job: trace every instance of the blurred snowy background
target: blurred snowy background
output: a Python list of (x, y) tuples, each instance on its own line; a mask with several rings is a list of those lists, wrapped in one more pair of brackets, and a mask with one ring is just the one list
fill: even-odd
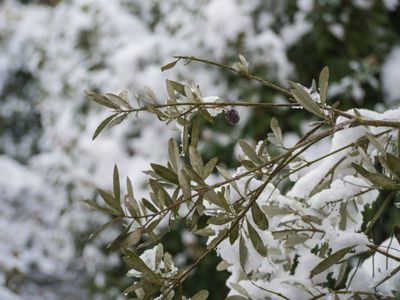
[[(205, 96), (217, 95), (230, 100), (275, 102), (283, 100), (269, 90), (208, 66), (192, 63), (186, 66), (180, 64), (171, 71), (161, 73), (160, 66), (171, 61), (173, 55), (192, 55), (232, 64), (241, 53), (250, 61), (250, 70), (266, 79), (286, 85), (287, 79), (297, 80), (308, 86), (324, 65), (330, 66), (332, 82), (329, 97), (342, 100), (343, 107), (364, 107), (381, 111), (388, 107), (397, 107), (400, 102), (400, 11), (398, 0), (315, 0), (147, 0), (64, 0), (31, 1), (3, 0), (0, 6), (0, 299), (122, 299), (124, 269), (117, 254), (107, 254), (103, 247), (114, 233), (110, 231), (91, 243), (87, 240), (91, 231), (104, 221), (104, 217), (85, 208), (79, 200), (95, 197), (95, 187), (110, 188), (113, 164), (118, 163), (121, 175), (132, 178), (138, 195), (147, 192), (142, 171), (148, 168), (149, 162), (162, 162), (168, 152), (165, 146), (172, 132), (151, 116), (132, 117), (117, 128), (105, 131), (93, 143), (91, 139), (95, 127), (108, 115), (107, 111), (88, 102), (83, 93), (85, 89), (116, 93), (126, 88), (133, 100), (135, 92), (148, 85), (162, 98), (166, 79), (193, 81), (199, 84)], [(203, 148), (205, 157), (223, 152), (228, 154), (221, 159), (230, 167), (235, 156), (235, 145), (239, 136), (257, 139), (263, 137), (271, 116), (268, 112), (241, 111), (242, 122), (234, 129), (223, 125), (202, 132), (208, 143)], [(296, 134), (304, 128), (300, 112), (283, 124), (283, 128)], [(182, 243), (191, 244), (192, 240), (183, 236)], [(287, 117), (287, 112), (281, 112), (281, 117)]]

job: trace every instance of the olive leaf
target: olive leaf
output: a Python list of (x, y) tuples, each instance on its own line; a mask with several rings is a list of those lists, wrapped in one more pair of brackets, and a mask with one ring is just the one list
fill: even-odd
[(203, 161), (200, 155), (197, 150), (194, 146), (190, 145), (189, 148), (189, 155), (190, 163), (192, 167), (197, 174), (201, 176), (203, 173)]
[(325, 106), (327, 95), (328, 86), (329, 74), (329, 69), (326, 65), (322, 70), (319, 77), (319, 88), (320, 98), (322, 106), (323, 107)]
[(165, 65), (161, 67), (161, 70), (162, 72), (170, 69), (173, 68), (180, 59), (176, 59), (175, 61), (168, 63)]
[(95, 140), (97, 136), (101, 133), (118, 114), (119, 113), (116, 113), (112, 115), (103, 120), (98, 126), (95, 131), (93, 135), (92, 140)]
[(246, 247), (245, 241), (242, 235), (240, 235), (239, 240), (239, 251), (240, 265), (243, 271), (244, 270), (245, 272), (248, 259), (248, 250)]
[(292, 88), (291, 87), (290, 91), (295, 100), (303, 107), (308, 111), (316, 115), (325, 119), (327, 118), (319, 107), (317, 103), (313, 100), (309, 93), (304, 90), (300, 85), (294, 82), (288, 81)]
[(120, 201), (120, 188), (119, 173), (117, 165), (115, 164), (113, 172), (113, 190), (115, 198), (119, 203)]
[(176, 173), (169, 169), (163, 166), (158, 164), (153, 163), (151, 164), (150, 164), (155, 173), (167, 181), (176, 184), (178, 184), (178, 177)]
[(121, 97), (111, 93), (107, 93), (105, 96), (109, 99), (110, 102), (114, 104), (114, 105), (120, 109), (130, 109), (132, 108), (126, 100)]
[(282, 131), (280, 127), (279, 126), (277, 119), (274, 117), (271, 119), (270, 126), (279, 144), (283, 145), (283, 140)]
[(98, 192), (105, 202), (107, 204), (116, 211), (120, 213), (123, 213), (123, 211), (120, 205), (120, 201), (110, 194), (105, 191), (101, 189), (98, 189)]
[(259, 230), (267, 230), (269, 227), (269, 223), (267, 218), (263, 211), (261, 209), (256, 202), (254, 202), (251, 207), (251, 212), (254, 223), (261, 229)]
[(247, 227), (250, 238), (255, 250), (262, 256), (265, 257), (267, 254), (267, 252), (263, 242), (257, 231), (253, 228), (249, 222), (247, 220)]
[(112, 102), (111, 102), (109, 98), (100, 94), (89, 91), (84, 91), (85, 95), (91, 100), (99, 104), (107, 107), (113, 109), (118, 109), (119, 107)]
[(310, 273), (310, 277), (312, 277), (326, 270), (338, 262), (348, 253), (356, 246), (351, 246), (339, 250), (335, 252), (323, 260), (312, 269)]
[(261, 159), (252, 146), (249, 145), (246, 141), (241, 139), (240, 141), (239, 139), (239, 144), (242, 150), (246, 156), (247, 156), (253, 161), (260, 164), (262, 161)]
[(364, 232), (367, 234), (369, 233), (375, 224), (381, 216), (387, 209), (391, 201), (392, 201), (396, 194), (396, 192), (392, 192), (384, 199), (383, 203), (382, 203), (374, 216), (368, 224)]

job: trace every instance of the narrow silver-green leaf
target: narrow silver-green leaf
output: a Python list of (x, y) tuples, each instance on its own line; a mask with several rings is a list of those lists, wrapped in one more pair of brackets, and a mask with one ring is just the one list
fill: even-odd
[(245, 241), (243, 237), (243, 236), (240, 235), (239, 240), (239, 251), (240, 265), (243, 271), (244, 270), (245, 272), (248, 259), (248, 250), (246, 247)]
[(339, 250), (335, 252), (323, 260), (312, 269), (310, 273), (310, 277), (312, 277), (328, 269), (332, 266), (338, 262), (356, 246), (351, 246)]
[(181, 94), (181, 95), (186, 96), (185, 90), (185, 86), (182, 84), (178, 82), (170, 80), (169, 83), (170, 81), (170, 83), (174, 89), (176, 91)]
[(109, 128), (111, 128), (119, 124), (127, 118), (128, 114), (129, 113), (122, 113), (117, 116), (112, 120), (111, 120), (107, 126)]
[(128, 233), (128, 234), (125, 240), (122, 245), (123, 248), (131, 247), (137, 244), (140, 240), (142, 235), (142, 231), (141, 228), (138, 228)]
[(267, 254), (267, 252), (263, 242), (257, 231), (253, 228), (249, 222), (247, 220), (247, 227), (250, 238), (255, 250), (262, 256), (265, 257)]
[(93, 240), (94, 239), (102, 232), (109, 227), (122, 220), (121, 217), (117, 217), (105, 223), (100, 226), (89, 236), (89, 240)]
[(113, 214), (114, 212), (115, 211), (107, 207), (103, 207), (99, 205), (94, 201), (92, 200), (86, 199), (81, 201), (86, 204), (90, 208), (103, 213), (108, 214)]
[(178, 184), (178, 176), (171, 170), (163, 166), (158, 164), (152, 163), (151, 166), (155, 173), (157, 174), (166, 180), (173, 183)]
[(326, 102), (327, 96), (328, 87), (329, 73), (329, 69), (326, 65), (322, 70), (319, 77), (319, 90), (321, 103), (324, 108)]
[(239, 236), (239, 223), (238, 223), (233, 227), (232, 228), (232, 224), (230, 229), (231, 231), (229, 237), (229, 241), (232, 246), (238, 238)]
[(200, 114), (198, 114), (192, 119), (191, 138), (191, 145), (195, 148), (197, 148), (198, 143), (200, 135), (200, 126), (201, 118)]
[(96, 138), (114, 118), (115, 117), (119, 114), (117, 113), (108, 117), (102, 121), (96, 129), (93, 135), (92, 140), (95, 140)]
[(352, 166), (357, 172), (358, 173), (364, 177), (368, 176), (368, 175), (373, 173), (368, 172), (366, 169), (359, 165), (354, 163), (352, 163)]
[(364, 164), (369, 172), (376, 172), (376, 170), (372, 163), (370, 158), (361, 147), (358, 147), (358, 151), (361, 157)]
[(84, 91), (87, 97), (91, 99), (93, 101), (99, 104), (107, 107), (113, 109), (118, 109), (118, 106), (117, 106), (111, 102), (108, 98), (100, 94), (89, 91)]
[(279, 143), (279, 144), (283, 144), (283, 140), (282, 131), (280, 127), (279, 126), (277, 119), (274, 116), (271, 120), (270, 125), (273, 132)]
[(240, 141), (239, 139), (239, 144), (241, 148), (245, 155), (246, 155), (253, 161), (257, 163), (262, 163), (262, 161), (258, 155), (257, 154), (254, 148), (247, 143), (246, 141), (241, 139)]
[(365, 178), (366, 178), (370, 181), (376, 186), (381, 189), (386, 190), (398, 190), (400, 189), (400, 185), (397, 184), (388, 177), (382, 174), (378, 173), (371, 173), (365, 176)]
[(386, 157), (385, 162), (386, 162), (385, 167), (387, 167), (389, 171), (399, 179), (400, 179), (400, 159), (393, 155), (389, 153), (386, 153)]
[(191, 196), (191, 191), (190, 180), (187, 174), (183, 169), (179, 170), (178, 175), (179, 184), (182, 190), (184, 198), (188, 200)]
[(178, 59), (174, 61), (166, 64), (167, 65), (162, 66), (161, 69), (162, 72), (170, 69), (174, 67), (179, 60), (180, 59)]
[(375, 136), (369, 133), (364, 134), (366, 135), (371, 144), (373, 144), (376, 149), (383, 155), (386, 156), (386, 152), (384, 148), (381, 144), (376, 138)]
[(231, 211), (231, 209), (228, 202), (224, 196), (220, 193), (216, 193), (215, 191), (211, 190), (204, 194), (205, 199), (219, 207), (224, 209), (227, 211)]
[(175, 139), (171, 138), (169, 141), (168, 149), (169, 157), (169, 161), (170, 161), (172, 166), (176, 173), (179, 169), (180, 164), (179, 153), (179, 148), (177, 143)]
[(212, 173), (216, 166), (218, 162), (218, 157), (215, 157), (211, 159), (211, 160), (207, 162), (203, 169), (203, 179), (209, 178), (207, 177)]
[(134, 269), (137, 271), (144, 273), (154, 273), (147, 265), (147, 264), (143, 262), (141, 258), (138, 256), (132, 251), (128, 249), (126, 250), (127, 256), (123, 257), (124, 260), (130, 268)]
[(113, 189), (115, 198), (119, 203), (120, 201), (120, 186), (119, 173), (117, 165), (115, 164), (113, 172)]
[(253, 219), (253, 220), (255, 223), (260, 229), (261, 230), (267, 230), (269, 227), (269, 223), (267, 218), (263, 211), (261, 209), (256, 202), (254, 202), (251, 207), (251, 212)]
[(160, 243), (156, 245), (155, 262), (155, 268), (158, 269), (163, 257), (164, 253), (163, 245)]
[(171, 81), (167, 79), (166, 82), (166, 86), (168, 94), (168, 103), (172, 104), (177, 103), (176, 95), (172, 83), (171, 85)]
[(230, 181), (230, 183), (229, 183), (237, 192), (240, 196), (241, 193), (237, 184), (235, 181), (232, 181), (232, 178), (228, 171), (223, 168), (224, 167), (218, 166), (217, 165), (217, 169), (218, 171), (226, 181)]
[(111, 102), (115, 105), (121, 109), (131, 109), (129, 103), (119, 96), (115, 95), (116, 94), (107, 93), (106, 96), (110, 101)]
[(103, 190), (99, 189), (98, 190), (98, 191), (101, 196), (106, 203), (112, 208), (116, 211), (122, 213), (123, 211), (120, 205), (120, 202), (110, 194)]
[(125, 204), (127, 207), (129, 211), (132, 216), (139, 216), (140, 214), (140, 209), (134, 196), (132, 184), (128, 176), (126, 179), (127, 192), (128, 192), (126, 197), (125, 200)]
[(200, 177), (203, 173), (203, 162), (201, 157), (197, 150), (194, 146), (190, 145), (189, 148), (189, 155), (190, 163), (192, 167), (197, 173)]
[(299, 104), (307, 110), (312, 113), (316, 115), (325, 119), (326, 117), (317, 104), (307, 92), (298, 84), (294, 82), (289, 81), (289, 82), (292, 87), (290, 91), (292, 95)]

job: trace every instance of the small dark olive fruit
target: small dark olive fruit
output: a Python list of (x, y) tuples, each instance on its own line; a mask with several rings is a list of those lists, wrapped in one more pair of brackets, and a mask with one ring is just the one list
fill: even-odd
[(240, 120), (240, 118), (239, 114), (236, 109), (232, 107), (224, 111), (226, 120), (229, 124), (233, 125), (237, 124)]

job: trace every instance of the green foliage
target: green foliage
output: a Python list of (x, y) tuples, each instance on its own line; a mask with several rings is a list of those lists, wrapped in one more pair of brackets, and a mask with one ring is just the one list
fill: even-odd
[[(256, 149), (244, 140), (238, 142), (245, 156), (241, 162), (242, 172), (232, 175), (225, 169), (217, 164), (218, 159), (214, 158), (205, 163), (198, 149), (202, 120), (212, 123), (211, 110), (222, 112), (225, 106), (252, 106), (239, 102), (205, 101), (198, 87), (167, 80), (168, 101), (163, 105), (149, 88), (144, 94), (137, 97), (137, 106), (131, 105), (125, 95), (99, 94), (87, 92), (88, 97), (99, 104), (113, 110), (113, 115), (126, 116), (135, 112), (144, 111), (152, 114), (165, 123), (175, 122), (181, 128), (182, 134), (181, 147), (173, 138), (168, 141), (169, 161), (165, 164), (151, 164), (151, 170), (145, 172), (149, 179), (149, 198), (135, 199), (130, 181), (127, 177), (127, 194), (121, 199), (120, 176), (116, 165), (114, 169), (113, 182), (113, 193), (98, 190), (106, 206), (100, 206), (94, 201), (85, 201), (93, 208), (112, 215), (114, 219), (99, 228), (96, 235), (114, 222), (124, 221), (124, 229), (108, 246), (110, 251), (121, 250), (124, 254), (123, 261), (131, 268), (130, 275), (138, 279), (124, 292), (140, 298), (152, 298), (159, 295), (166, 299), (172, 299), (178, 291), (183, 298), (181, 288), (191, 272), (199, 266), (201, 262), (226, 240), (232, 245), (238, 240), (238, 249), (240, 265), (243, 276), (252, 276), (249, 271), (251, 247), (262, 257), (268, 257), (270, 251), (280, 251), (265, 244), (260, 234), (270, 230), (269, 219), (277, 214), (288, 215), (299, 215), (299, 220), (308, 227), (290, 228), (271, 232), (275, 239), (285, 240), (285, 247), (292, 249), (313, 238), (314, 234), (326, 234), (319, 216), (297, 211), (286, 211), (277, 207), (275, 212), (260, 207), (263, 192), (271, 182), (278, 184), (292, 173), (347, 148), (355, 148), (355, 154), (368, 162), (369, 158), (361, 146), (370, 145), (378, 151), (381, 167), (379, 173), (371, 163), (367, 163), (368, 169), (356, 163), (351, 163), (356, 173), (372, 183), (373, 187), (388, 194), (376, 212), (369, 217), (369, 221), (363, 231), (367, 235), (390, 206), (400, 187), (398, 182), (400, 159), (387, 151), (378, 139), (381, 134), (375, 135), (367, 132), (361, 139), (314, 161), (306, 161), (300, 155), (304, 150), (321, 140), (345, 129), (349, 126), (400, 127), (399, 121), (373, 120), (363, 117), (357, 112), (353, 115), (338, 109), (336, 104), (330, 106), (327, 101), (329, 71), (326, 66), (319, 75), (319, 90), (307, 89), (298, 83), (290, 82), (291, 89), (287, 90), (250, 74), (247, 61), (241, 56), (235, 68), (191, 57), (177, 57), (176, 61), (164, 66), (162, 70), (172, 69), (179, 60), (198, 61), (215, 65), (261, 83), (290, 97), (288, 107), (303, 108), (321, 120), (291, 148), (284, 148), (282, 131), (276, 118), (272, 118), (270, 125), (272, 133)], [(195, 235), (211, 237), (206, 249), (191, 266), (180, 269), (175, 267), (171, 254), (165, 251), (161, 243), (167, 234), (183, 225)], [(322, 260), (310, 270), (310, 280), (340, 263), (342, 270), (336, 280), (330, 272), (321, 286), (337, 289), (336, 293), (347, 293), (345, 281), (348, 271), (349, 253), (357, 254), (354, 245), (332, 251), (334, 245), (325, 243), (313, 251)], [(208, 180), (215, 168), (224, 180), (210, 185)], [(245, 288), (236, 283), (232, 283), (232, 288), (245, 297), (250, 297)], [(346, 230), (347, 209), (341, 209), (341, 229)], [(197, 291), (192, 299), (207, 299), (208, 291)], [(294, 260), (287, 269), (294, 275), (298, 261)], [(260, 180), (260, 186), (250, 188), (252, 180)], [(322, 181), (316, 189), (323, 190), (326, 184)], [(236, 191), (238, 199), (232, 201), (232, 191)], [(364, 291), (350, 292), (355, 298)], [(311, 232), (312, 235), (298, 235), (298, 232)], [(104, 127), (103, 122), (96, 131), (97, 135)], [(396, 269), (380, 284), (397, 273)], [(241, 180), (246, 180), (243, 188), (238, 186)], [(291, 162), (297, 162), (299, 167), (294, 169)], [(346, 120), (336, 123), (339, 116)], [(334, 173), (338, 163), (329, 171)], [(212, 229), (222, 227), (217, 233)], [(139, 255), (140, 249), (147, 249)]]

